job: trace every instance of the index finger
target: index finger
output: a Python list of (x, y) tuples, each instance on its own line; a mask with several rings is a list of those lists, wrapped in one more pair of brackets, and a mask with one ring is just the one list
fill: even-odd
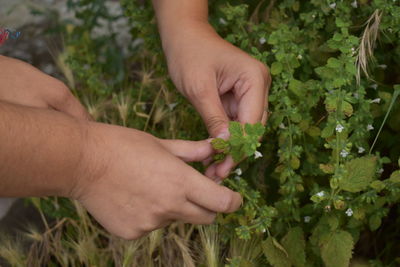
[(261, 121), (267, 105), (267, 100), (268, 89), (270, 82), (269, 73), (268, 75), (268, 70), (265, 66), (256, 69), (256, 70), (251, 72), (248, 77), (247, 77), (241, 82), (236, 83), (234, 88), (235, 96), (238, 100), (238, 112), (237, 116), (239, 122), (244, 123), (256, 123)]

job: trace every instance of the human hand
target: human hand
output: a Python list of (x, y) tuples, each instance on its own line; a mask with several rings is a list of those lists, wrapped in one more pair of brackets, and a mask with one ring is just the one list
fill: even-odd
[(153, 230), (164, 226), (175, 220), (197, 224), (211, 224), (217, 212), (233, 212), (241, 205), (241, 196), (227, 188), (213, 182), (182, 161), (200, 161), (211, 155), (212, 149), (209, 141), (198, 141), (160, 140), (146, 133), (131, 129), (97, 123), (89, 123), (89, 129), (87, 133), (87, 142), (81, 166), (88, 175), (78, 175), (75, 185), (70, 194), (71, 198), (78, 199), (94, 218), (110, 232), (126, 239), (135, 239)]
[(30, 107), (45, 108), (50, 108), (70, 115), (80, 119), (89, 119), (90, 116), (81, 104), (72, 94), (65, 84), (58, 80), (44, 73), (30, 65), (22, 61), (0, 55), (0, 81), (0, 100), (9, 102), (13, 104), (17, 104)]
[[(163, 44), (168, 63), (170, 75), (179, 91), (187, 97), (201, 115), (212, 137), (228, 138), (229, 134), (227, 129), (229, 120), (234, 120), (244, 123), (266, 122), (267, 116), (267, 97), (270, 84), (270, 75), (267, 67), (244, 52), (224, 40), (217, 35), (208, 23), (196, 22), (181, 23), (181, 27), (169, 27), (170, 31), (164, 35)], [(206, 170), (206, 175), (216, 180), (226, 177), (234, 165), (232, 158), (228, 157), (222, 164), (213, 164)]]

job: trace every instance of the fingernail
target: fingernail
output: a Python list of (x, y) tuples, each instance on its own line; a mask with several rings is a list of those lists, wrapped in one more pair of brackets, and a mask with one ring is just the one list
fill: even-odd
[(226, 129), (224, 130), (217, 135), (217, 138), (221, 138), (225, 140), (229, 138), (230, 134), (228, 130)]

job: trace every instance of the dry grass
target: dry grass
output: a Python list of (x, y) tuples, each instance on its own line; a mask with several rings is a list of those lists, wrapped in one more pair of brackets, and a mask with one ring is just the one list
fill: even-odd
[(368, 63), (374, 59), (373, 52), (375, 48), (377, 40), (379, 36), (379, 26), (381, 21), (382, 13), (380, 10), (375, 10), (374, 12), (365, 24), (366, 25), (363, 33), (361, 39), (360, 45), (358, 49), (358, 55), (356, 60), (357, 72), (357, 82), (359, 85), (361, 78), (361, 71), (368, 78), (370, 77), (368, 69)]

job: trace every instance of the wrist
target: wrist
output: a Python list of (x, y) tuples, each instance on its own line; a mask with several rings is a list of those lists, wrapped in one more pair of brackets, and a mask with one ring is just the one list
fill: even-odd
[(169, 26), (165, 26), (164, 30), (160, 29), (160, 33), (162, 42), (162, 46), (167, 58), (172, 54), (176, 52), (182, 52), (184, 48), (191, 49), (192, 44), (197, 44), (203, 40), (213, 40), (211, 39), (219, 40), (220, 38), (214, 29), (207, 21), (203, 21), (191, 19), (189, 19), (184, 22), (177, 23), (171, 22)]
[(104, 174), (107, 160), (105, 159), (106, 153), (101, 153), (100, 150), (104, 142), (101, 137), (98, 127), (99, 123), (94, 122), (82, 121), (79, 127), (81, 134), (81, 141), (79, 161), (77, 164), (73, 178), (68, 189), (65, 193), (68, 198), (79, 200), (83, 197), (84, 193), (90, 185), (98, 179)]

